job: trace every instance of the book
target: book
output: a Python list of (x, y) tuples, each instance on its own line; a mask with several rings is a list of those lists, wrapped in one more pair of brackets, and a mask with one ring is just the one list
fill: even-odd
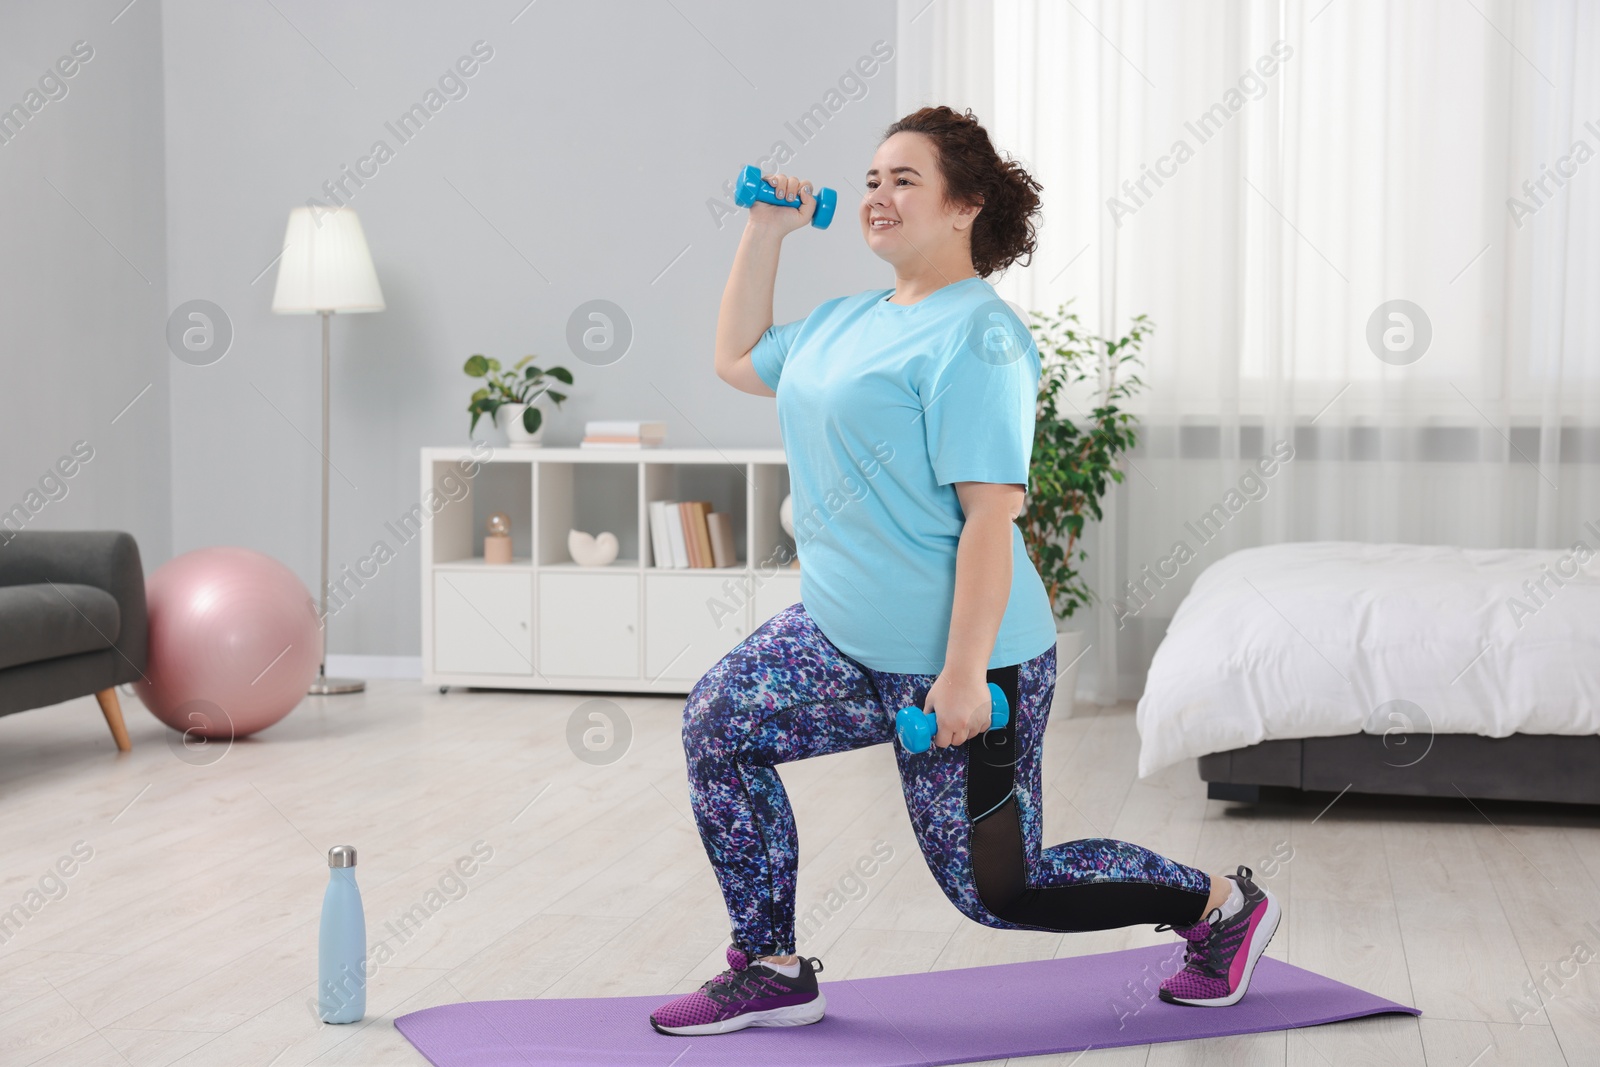
[(585, 434), (579, 447), (658, 447), (664, 442), (666, 434), (666, 423), (662, 421), (592, 420), (585, 423)]
[(666, 532), (665, 501), (657, 500), (648, 502), (648, 512), (650, 527), (652, 562), (655, 567), (664, 568), (674, 568), (676, 564), (673, 560), (671, 546)]
[(685, 568), (689, 566), (681, 516), (681, 503), (667, 501), (665, 507), (665, 522), (674, 568)]
[(686, 565), (691, 568), (698, 566), (698, 554), (696, 548), (692, 529), (689, 522), (691, 509), (688, 502), (679, 502), (676, 506), (678, 523), (680, 528), (685, 549)]
[(684, 531), (689, 567), (698, 568), (706, 566), (705, 558), (706, 552), (702, 543), (702, 526), (699, 509), (700, 501), (687, 501), (680, 504), (680, 515)]
[(707, 517), (712, 509), (712, 501), (695, 501), (695, 524), (697, 537), (700, 543), (701, 553), (701, 566), (708, 568), (714, 566), (714, 556), (710, 540), (709, 525)]
[(737, 565), (731, 515), (723, 512), (712, 512), (707, 517), (714, 567), (732, 567)]
[(665, 421), (615, 420), (588, 420), (585, 425), (585, 435), (618, 435), (642, 437), (665, 436), (666, 426)]
[(659, 566), (659, 537), (656, 527), (655, 503), (647, 500), (646, 507), (646, 516), (648, 535), (647, 541), (648, 561), (644, 566)]

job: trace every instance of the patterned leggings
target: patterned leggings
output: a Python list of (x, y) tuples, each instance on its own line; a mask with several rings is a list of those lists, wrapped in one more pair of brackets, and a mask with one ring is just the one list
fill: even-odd
[[(682, 734), (695, 819), (731, 916), (733, 944), (753, 955), (791, 955), (795, 950), (795, 907), (798, 841), (795, 819), (774, 765), (894, 741), (895, 710), (922, 704), (937, 676), (880, 672), (866, 667), (837, 649), (798, 602), (770, 618), (699, 679), (687, 698)], [(1193, 924), (1201, 915), (1211, 887), (1209, 875), (1126, 842), (1094, 837), (1041, 849), (1041, 745), (1055, 683), (1054, 647), (1022, 664), (989, 670), (986, 679), (1002, 687), (1013, 711), (1009, 725), (956, 745), (912, 755), (894, 743), (902, 789), (926, 864), (949, 899), (967, 917), (992, 928), (1079, 932), (1148, 923)]]

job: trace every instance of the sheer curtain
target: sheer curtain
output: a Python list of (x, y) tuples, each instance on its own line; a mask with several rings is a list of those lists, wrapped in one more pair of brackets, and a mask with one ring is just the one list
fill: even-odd
[(1134, 698), (1173, 611), (1204, 566), (1239, 548), (1288, 540), (1355, 540), (1551, 548), (1600, 543), (1600, 71), (1600, 5), (1577, 2), (1374, 3), (1258, 0), (900, 0), (897, 90), (900, 113), (934, 102), (973, 110), (1002, 151), (1020, 160), (1042, 184), (1045, 220), (1035, 261), (990, 281), (1021, 309), (1052, 310), (1069, 299), (1090, 331), (1119, 337), (1134, 314), (1148, 313), (1158, 327), (1145, 349), (1141, 444), (1086, 546), (1097, 604), (1063, 625), (1088, 632), (1079, 693), (1101, 703)]

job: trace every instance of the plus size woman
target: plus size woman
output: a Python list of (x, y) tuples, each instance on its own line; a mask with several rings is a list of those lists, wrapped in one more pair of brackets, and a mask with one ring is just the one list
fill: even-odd
[[(894, 268), (895, 286), (827, 300), (802, 319), (775, 326), (771, 306), (784, 235), (808, 224), (816, 206), (808, 183), (782, 173), (765, 176), (780, 197), (802, 200), (801, 209), (753, 204), (721, 304), (715, 355), (717, 376), (741, 391), (775, 398), (789, 470), (802, 600), (770, 618), (698, 680), (686, 701), (682, 734), (695, 819), (731, 918), (728, 969), (653, 1011), (649, 1022), (662, 1034), (697, 1035), (818, 1022), (826, 1007), (816, 976), (823, 962), (794, 954), (797, 825), (775, 765), (876, 744), (894, 744), (904, 798), (925, 862), (951, 903), (971, 920), (998, 929), (1088, 931), (1148, 923), (1175, 930), (1189, 942), (1184, 967), (1161, 984), (1162, 1001), (1217, 1007), (1238, 1001), (1281, 915), (1279, 904), (1244, 868), (1216, 877), (1131, 843), (1098, 838), (1041, 847), (1041, 748), (1056, 678), (1054, 613), (1015, 521), (1025, 505), (1041, 361), (1028, 330), (984, 279), (1034, 251), (1040, 187), (1015, 161), (1003, 161), (974, 117), (939, 107), (919, 110), (889, 127), (866, 172), (858, 218), (867, 247)], [(895, 712), (909, 705), (937, 716), (933, 748), (912, 754), (895, 739)], [(990, 682), (1003, 690), (1012, 713), (1006, 726), (990, 730)]]

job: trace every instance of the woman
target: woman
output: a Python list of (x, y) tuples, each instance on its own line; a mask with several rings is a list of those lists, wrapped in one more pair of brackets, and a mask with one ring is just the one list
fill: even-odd
[[(651, 1024), (661, 1033), (694, 1035), (817, 1022), (826, 1007), (816, 979), (822, 961), (793, 954), (797, 829), (775, 764), (894, 741), (896, 710), (915, 705), (937, 716), (935, 747), (917, 755), (895, 745), (903, 791), (925, 860), (945, 894), (967, 917), (993, 928), (1080, 932), (1154, 922), (1188, 939), (1185, 967), (1162, 983), (1160, 997), (1170, 1003), (1215, 1006), (1236, 1003), (1281, 916), (1276, 897), (1253, 884), (1248, 867), (1219, 878), (1121, 841), (1088, 838), (1041, 850), (1040, 751), (1056, 677), (1054, 611), (1016, 525), (1027, 483), (1041, 362), (1030, 335), (984, 278), (1033, 252), (1039, 185), (1014, 161), (1002, 161), (972, 114), (925, 107), (891, 126), (872, 160), (858, 214), (867, 246), (895, 268), (895, 287), (825, 301), (801, 321), (772, 325), (772, 300), (782, 238), (808, 223), (816, 207), (808, 183), (778, 173), (766, 178), (781, 197), (802, 199), (801, 209), (753, 204), (721, 305), (715, 353), (717, 376), (742, 391), (776, 398), (791, 481), (803, 600), (770, 618), (699, 680), (686, 701), (683, 734), (695, 818), (733, 923), (727, 970), (651, 1013)], [(990, 681), (1001, 686), (1013, 711), (1007, 726), (990, 731)]]

